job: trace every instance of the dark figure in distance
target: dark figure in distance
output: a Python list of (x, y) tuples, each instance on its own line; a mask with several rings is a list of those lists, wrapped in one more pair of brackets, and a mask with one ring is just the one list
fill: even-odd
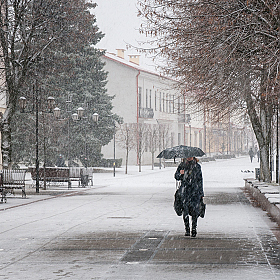
[(260, 157), (260, 150), (257, 151), (257, 157), (259, 163)]
[(61, 154), (60, 154), (57, 159), (56, 164), (57, 167), (66, 167), (64, 159)]
[(192, 225), (191, 236), (195, 237), (197, 233), (197, 220), (200, 214), (200, 204), (203, 199), (204, 195), (203, 186), (203, 181), (201, 167), (198, 163), (198, 160), (194, 157), (184, 159), (179, 165), (176, 171), (174, 176), (176, 180), (181, 181), (180, 191), (180, 195), (183, 201), (183, 219), (185, 226), (186, 233), (185, 234), (186, 236), (190, 236), (190, 227), (189, 216), (193, 217), (192, 218)]
[(255, 154), (252, 148), (250, 148), (249, 153), (250, 159), (252, 163), (253, 158)]

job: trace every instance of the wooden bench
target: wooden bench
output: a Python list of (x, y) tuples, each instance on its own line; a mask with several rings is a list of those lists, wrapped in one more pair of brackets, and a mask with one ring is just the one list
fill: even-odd
[(6, 195), (9, 193), (14, 194), (14, 190), (17, 189), (21, 189), (22, 191), (22, 197), (26, 198), (25, 186), (25, 182), (26, 170), (18, 169), (4, 169), (0, 171), (0, 186), (1, 198), (1, 202), (7, 201)]
[(93, 168), (91, 167), (86, 168), (84, 167), (70, 167), (70, 182), (73, 181), (78, 181), (79, 187), (82, 186), (87, 186), (90, 181), (91, 187), (93, 184)]
[[(39, 180), (40, 182), (44, 182), (45, 179), (47, 183), (67, 182), (68, 184), (68, 189), (71, 185), (70, 178), (70, 173), (69, 168), (61, 167), (46, 167), (45, 169), (40, 167), (39, 170)], [(36, 172), (36, 168), (34, 167), (30, 167), (29, 170), (30, 171), (32, 180), (36, 181), (36, 176), (37, 178)]]
[[(71, 181), (78, 181), (78, 185), (84, 187), (88, 185), (89, 182), (92, 186), (93, 184), (93, 168), (91, 167), (86, 168), (84, 167), (46, 167), (45, 170), (45, 179), (47, 183), (67, 182), (68, 184), (68, 188), (72, 187)], [(36, 169), (35, 167), (31, 167), (30, 166), (29, 171), (33, 180), (36, 181)], [(44, 181), (44, 168), (39, 167), (39, 181), (42, 182)]]

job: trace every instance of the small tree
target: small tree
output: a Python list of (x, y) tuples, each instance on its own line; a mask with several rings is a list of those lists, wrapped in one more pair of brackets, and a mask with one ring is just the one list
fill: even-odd
[[(170, 125), (168, 124), (161, 123), (158, 127), (158, 131), (159, 137), (158, 135), (160, 146), (160, 150), (163, 150), (167, 148), (170, 143), (170, 134), (169, 136), (170, 130)], [(165, 160), (164, 162), (164, 168), (165, 166)], [(160, 163), (161, 165), (161, 162)]]
[(134, 137), (134, 128), (133, 124), (129, 123), (124, 123), (126, 124), (122, 124), (118, 130), (117, 135), (116, 134), (117, 138), (118, 145), (122, 148), (126, 150), (125, 170), (125, 174), (127, 174), (128, 168), (128, 160), (129, 152), (133, 149), (134, 145), (133, 141)]
[(148, 137), (150, 148), (151, 153), (152, 157), (152, 170), (154, 170), (154, 158), (157, 145), (158, 141), (159, 134), (158, 125), (152, 124), (148, 127)]
[(144, 123), (134, 123), (133, 125), (132, 123), (133, 129), (134, 140), (133, 143), (134, 143), (133, 147), (136, 151), (137, 155), (139, 170), (139, 172), (141, 172), (142, 162), (142, 156), (145, 151), (145, 148), (147, 144), (148, 125)]

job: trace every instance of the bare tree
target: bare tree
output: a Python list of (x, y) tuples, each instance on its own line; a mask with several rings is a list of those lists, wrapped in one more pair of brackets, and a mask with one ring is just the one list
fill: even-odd
[(6, 110), (2, 119), (2, 143), (3, 167), (7, 168), (10, 162), (11, 147), (10, 145), (11, 135), (10, 124), (11, 118), (16, 110), (19, 94), (26, 83), (30, 76), (35, 80), (39, 80), (36, 77), (37, 70), (45, 64), (44, 58), (49, 49), (56, 46), (58, 50), (78, 48), (95, 43), (96, 39), (97, 28), (92, 24), (95, 22), (94, 15), (90, 14), (88, 9), (96, 6), (91, 1), (83, 0), (72, 0), (68, 1), (62, 0), (41, 0), (37, 1), (31, 0), (0, 0), (0, 45), (4, 69), (2, 76), (5, 82)]
[(166, 74), (177, 77), (179, 84), (192, 94), (192, 100), (197, 104), (206, 105), (214, 115), (220, 118), (229, 114), (233, 115), (240, 112), (240, 109), (246, 110), (249, 116), (260, 148), (261, 164), (261, 177), (266, 181), (270, 181), (269, 158), (269, 152), (271, 140), (271, 124), (274, 111), (275, 102), (278, 98), (278, 90), (280, 63), (279, 49), (280, 37), (278, 30), (280, 21), (280, 8), (279, 1), (243, 0), (224, 1), (220, 0), (213, 1), (181, 0), (177, 1), (165, 0), (139, 0), (140, 6), (139, 14), (147, 19), (146, 23), (142, 27), (141, 32), (151, 36), (156, 44), (156, 48), (149, 50), (167, 58), (163, 70)]
[(134, 143), (133, 147), (135, 150), (137, 154), (138, 165), (139, 167), (139, 172), (141, 172), (142, 164), (142, 155), (143, 155), (145, 151), (145, 147), (147, 146), (148, 140), (148, 125), (144, 123), (134, 123), (133, 125), (132, 123), (133, 129), (134, 140), (133, 143)]
[[(165, 123), (159, 123), (158, 128), (158, 135), (160, 151), (161, 150), (167, 149), (170, 144), (170, 125)], [(165, 166), (165, 158), (164, 160), (164, 168)], [(160, 161), (160, 166), (161, 164), (161, 159)]]
[(159, 135), (158, 125), (152, 124), (148, 126), (148, 140), (151, 153), (152, 157), (152, 171), (154, 168), (154, 160), (155, 152), (157, 147)]
[(125, 170), (125, 174), (127, 174), (128, 168), (128, 160), (129, 152), (133, 149), (134, 145), (133, 141), (134, 139), (134, 124), (129, 123), (125, 123), (121, 125), (117, 132), (117, 137), (118, 145), (122, 148), (126, 150), (126, 158), (125, 163), (126, 167)]

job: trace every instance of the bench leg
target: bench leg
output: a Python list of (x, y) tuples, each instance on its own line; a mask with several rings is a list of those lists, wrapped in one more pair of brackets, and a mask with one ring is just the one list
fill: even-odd
[(24, 187), (22, 190), (22, 198), (26, 198), (26, 194), (25, 189)]
[(2, 189), (1, 196), (1, 203), (5, 202), (6, 203), (7, 202), (6, 193), (5, 189)]

